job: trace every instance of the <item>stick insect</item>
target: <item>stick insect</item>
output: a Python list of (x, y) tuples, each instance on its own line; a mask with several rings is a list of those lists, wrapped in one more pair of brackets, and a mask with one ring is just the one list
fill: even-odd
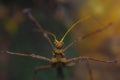
[[(79, 23), (89, 18), (90, 17), (83, 18), (85, 19), (80, 19), (73, 24), (71, 26), (65, 33), (61, 39), (59, 41), (56, 36), (56, 35), (51, 32), (48, 31), (44, 29), (43, 28), (35, 18), (33, 17), (31, 12), (29, 11), (31, 10), (26, 9), (22, 12), (24, 12), (24, 14), (26, 14), (29, 19), (36, 25), (39, 30), (48, 41), (53, 51), (52, 53), (53, 53), (51, 58), (44, 57), (39, 55), (32, 54), (28, 54), (16, 53), (8, 51), (5, 51), (6, 53), (18, 56), (25, 56), (34, 58), (44, 60), (49, 62), (50, 63), (49, 65), (45, 65), (37, 67), (35, 67), (35, 71), (33, 76), (33, 80), (36, 80), (37, 75), (40, 70), (55, 68), (56, 68), (57, 72), (57, 76), (61, 79), (64, 79), (63, 68), (70, 68), (74, 66), (76, 66), (74, 65), (78, 63), (78, 62), (83, 60), (86, 61), (87, 69), (88, 67), (88, 72), (90, 76), (90, 80), (93, 80), (92, 71), (90, 67), (89, 62), (90, 60), (93, 61), (101, 62), (106, 63), (116, 63), (116, 60), (107, 60), (109, 61), (95, 59), (90, 57), (86, 57), (80, 56), (68, 59), (67, 57), (66, 59), (65, 52), (67, 50), (75, 43), (85, 39), (88, 38), (88, 37), (107, 29), (108, 28), (113, 24), (111, 23), (110, 23), (106, 26), (93, 32), (92, 32), (80, 37), (79, 40), (76, 40), (72, 42), (65, 47), (63, 49), (64, 40), (65, 38), (72, 29)], [(51, 35), (54, 40), (54, 42), (52, 42), (50, 37)]]

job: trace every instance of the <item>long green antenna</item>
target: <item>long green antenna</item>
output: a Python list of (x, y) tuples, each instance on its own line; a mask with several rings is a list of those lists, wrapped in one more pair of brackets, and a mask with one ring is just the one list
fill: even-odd
[(86, 17), (78, 20), (73, 24), (72, 25), (63, 36), (61, 40), (59, 41), (63, 42), (63, 41), (69, 32), (79, 23), (91, 17), (89, 16)]

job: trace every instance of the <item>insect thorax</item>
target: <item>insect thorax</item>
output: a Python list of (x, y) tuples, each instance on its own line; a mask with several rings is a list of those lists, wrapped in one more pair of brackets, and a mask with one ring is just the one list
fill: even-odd
[(54, 63), (59, 63), (57, 62), (65, 63), (66, 61), (66, 57), (65, 57), (63, 49), (59, 49), (55, 48), (53, 51), (53, 57), (51, 58), (51, 62)]
[(56, 56), (57, 54), (63, 56), (64, 56), (64, 50), (63, 49), (55, 48), (54, 48), (53, 52)]

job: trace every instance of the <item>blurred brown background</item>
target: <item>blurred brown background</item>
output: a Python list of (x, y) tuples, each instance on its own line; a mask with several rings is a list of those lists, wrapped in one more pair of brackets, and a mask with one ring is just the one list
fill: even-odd
[[(114, 60), (114, 59), (118, 60), (118, 64), (108, 64), (91, 61), (90, 64), (93, 74), (94, 80), (120, 80), (120, 63), (119, 65), (120, 57), (120, 26), (119, 28), (120, 22), (119, 24), (120, 18), (120, 1), (118, 0), (25, 0), (27, 1), (21, 0), (2, 0), (0, 6), (0, 50), (6, 50), (6, 49), (14, 52), (29, 53), (33, 53), (50, 57), (52, 53), (51, 52), (50, 47), (48, 47), (48, 44), (41, 34), (37, 32), (35, 32), (35, 27), (31, 22), (31, 21), (26, 18), (22, 11), (24, 8), (31, 8), (31, 10), (33, 14), (43, 26), (45, 29), (54, 33), (55, 33), (59, 39), (75, 20), (86, 17), (86, 16), (90, 16), (90, 18), (78, 24), (66, 38), (65, 43), (69, 43), (73, 40), (77, 40), (79, 37), (91, 32), (92, 32), (105, 26), (111, 22), (113, 23), (113, 26), (99, 33), (89, 37), (84, 40), (80, 42), (78, 42), (73, 46), (71, 50), (69, 48), (67, 55), (67, 57), (71, 57), (80, 55), (81, 56), (86, 56), (91, 57), (102, 60)], [(11, 55), (7, 55), (4, 53), (0, 53), (0, 80), (32, 80), (33, 70), (35, 66), (39, 66), (44, 64), (43, 63), (47, 64), (47, 63), (33, 59), (29, 58), (18, 57)], [(65, 73), (67, 77), (66, 80), (89, 80), (89, 78), (88, 71), (84, 62), (80, 62), (82, 63), (76, 65), (74, 68), (67, 72), (65, 69)], [(50, 79), (52, 80), (56, 80), (55, 72), (51, 70), (52, 71), (42, 71), (37, 79), (42, 80), (46, 80)], [(53, 73), (48, 75), (48, 77), (45, 75), (50, 72)], [(71, 39), (70, 35), (72, 36), (72, 40), (69, 39)]]

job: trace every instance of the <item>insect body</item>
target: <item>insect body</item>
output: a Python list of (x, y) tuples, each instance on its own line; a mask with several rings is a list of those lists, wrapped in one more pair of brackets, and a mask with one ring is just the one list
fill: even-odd
[[(37, 26), (39, 30), (48, 41), (53, 51), (52, 54), (53, 52), (53, 56), (50, 58), (44, 57), (39, 55), (31, 54), (26, 54), (16, 53), (8, 51), (6, 51), (6, 53), (15, 55), (20, 56), (27, 56), (38, 59), (44, 60), (49, 62), (50, 63), (49, 65), (41, 66), (35, 68), (35, 72), (33, 78), (33, 80), (36, 80), (37, 73), (41, 70), (47, 69), (56, 68), (58, 74), (57, 75), (58, 77), (62, 79), (63, 78), (64, 78), (63, 72), (63, 68), (66, 67), (66, 68), (71, 67), (73, 66), (81, 60), (85, 60), (86, 62), (87, 68), (88, 66), (88, 71), (90, 76), (90, 80), (93, 80), (92, 72), (89, 66), (89, 62), (90, 60), (95, 61), (107, 63), (114, 63), (117, 61), (115, 60), (108, 61), (102, 60), (100, 60), (88, 57), (83, 57), (79, 56), (74, 58), (68, 59), (67, 59), (65, 55), (65, 51), (69, 48), (75, 43), (77, 42), (77, 40), (72, 42), (67, 46), (65, 48), (63, 47), (64, 41), (65, 38), (68, 33), (80, 22), (84, 20), (90, 18), (88, 17), (87, 17), (83, 19), (81, 19), (74, 23), (66, 32), (63, 37), (59, 40), (56, 38), (56, 35), (43, 29), (36, 19), (34, 18), (28, 9), (25, 9), (24, 12), (35, 25)], [(110, 24), (104, 27), (93, 32), (79, 38), (81, 39), (78, 40), (82, 40), (97, 33), (102, 31), (106, 29), (110, 26), (111, 26), (111, 22)], [(54, 40), (54, 42), (52, 42), (50, 38), (48, 37), (51, 36), (52, 36)]]

